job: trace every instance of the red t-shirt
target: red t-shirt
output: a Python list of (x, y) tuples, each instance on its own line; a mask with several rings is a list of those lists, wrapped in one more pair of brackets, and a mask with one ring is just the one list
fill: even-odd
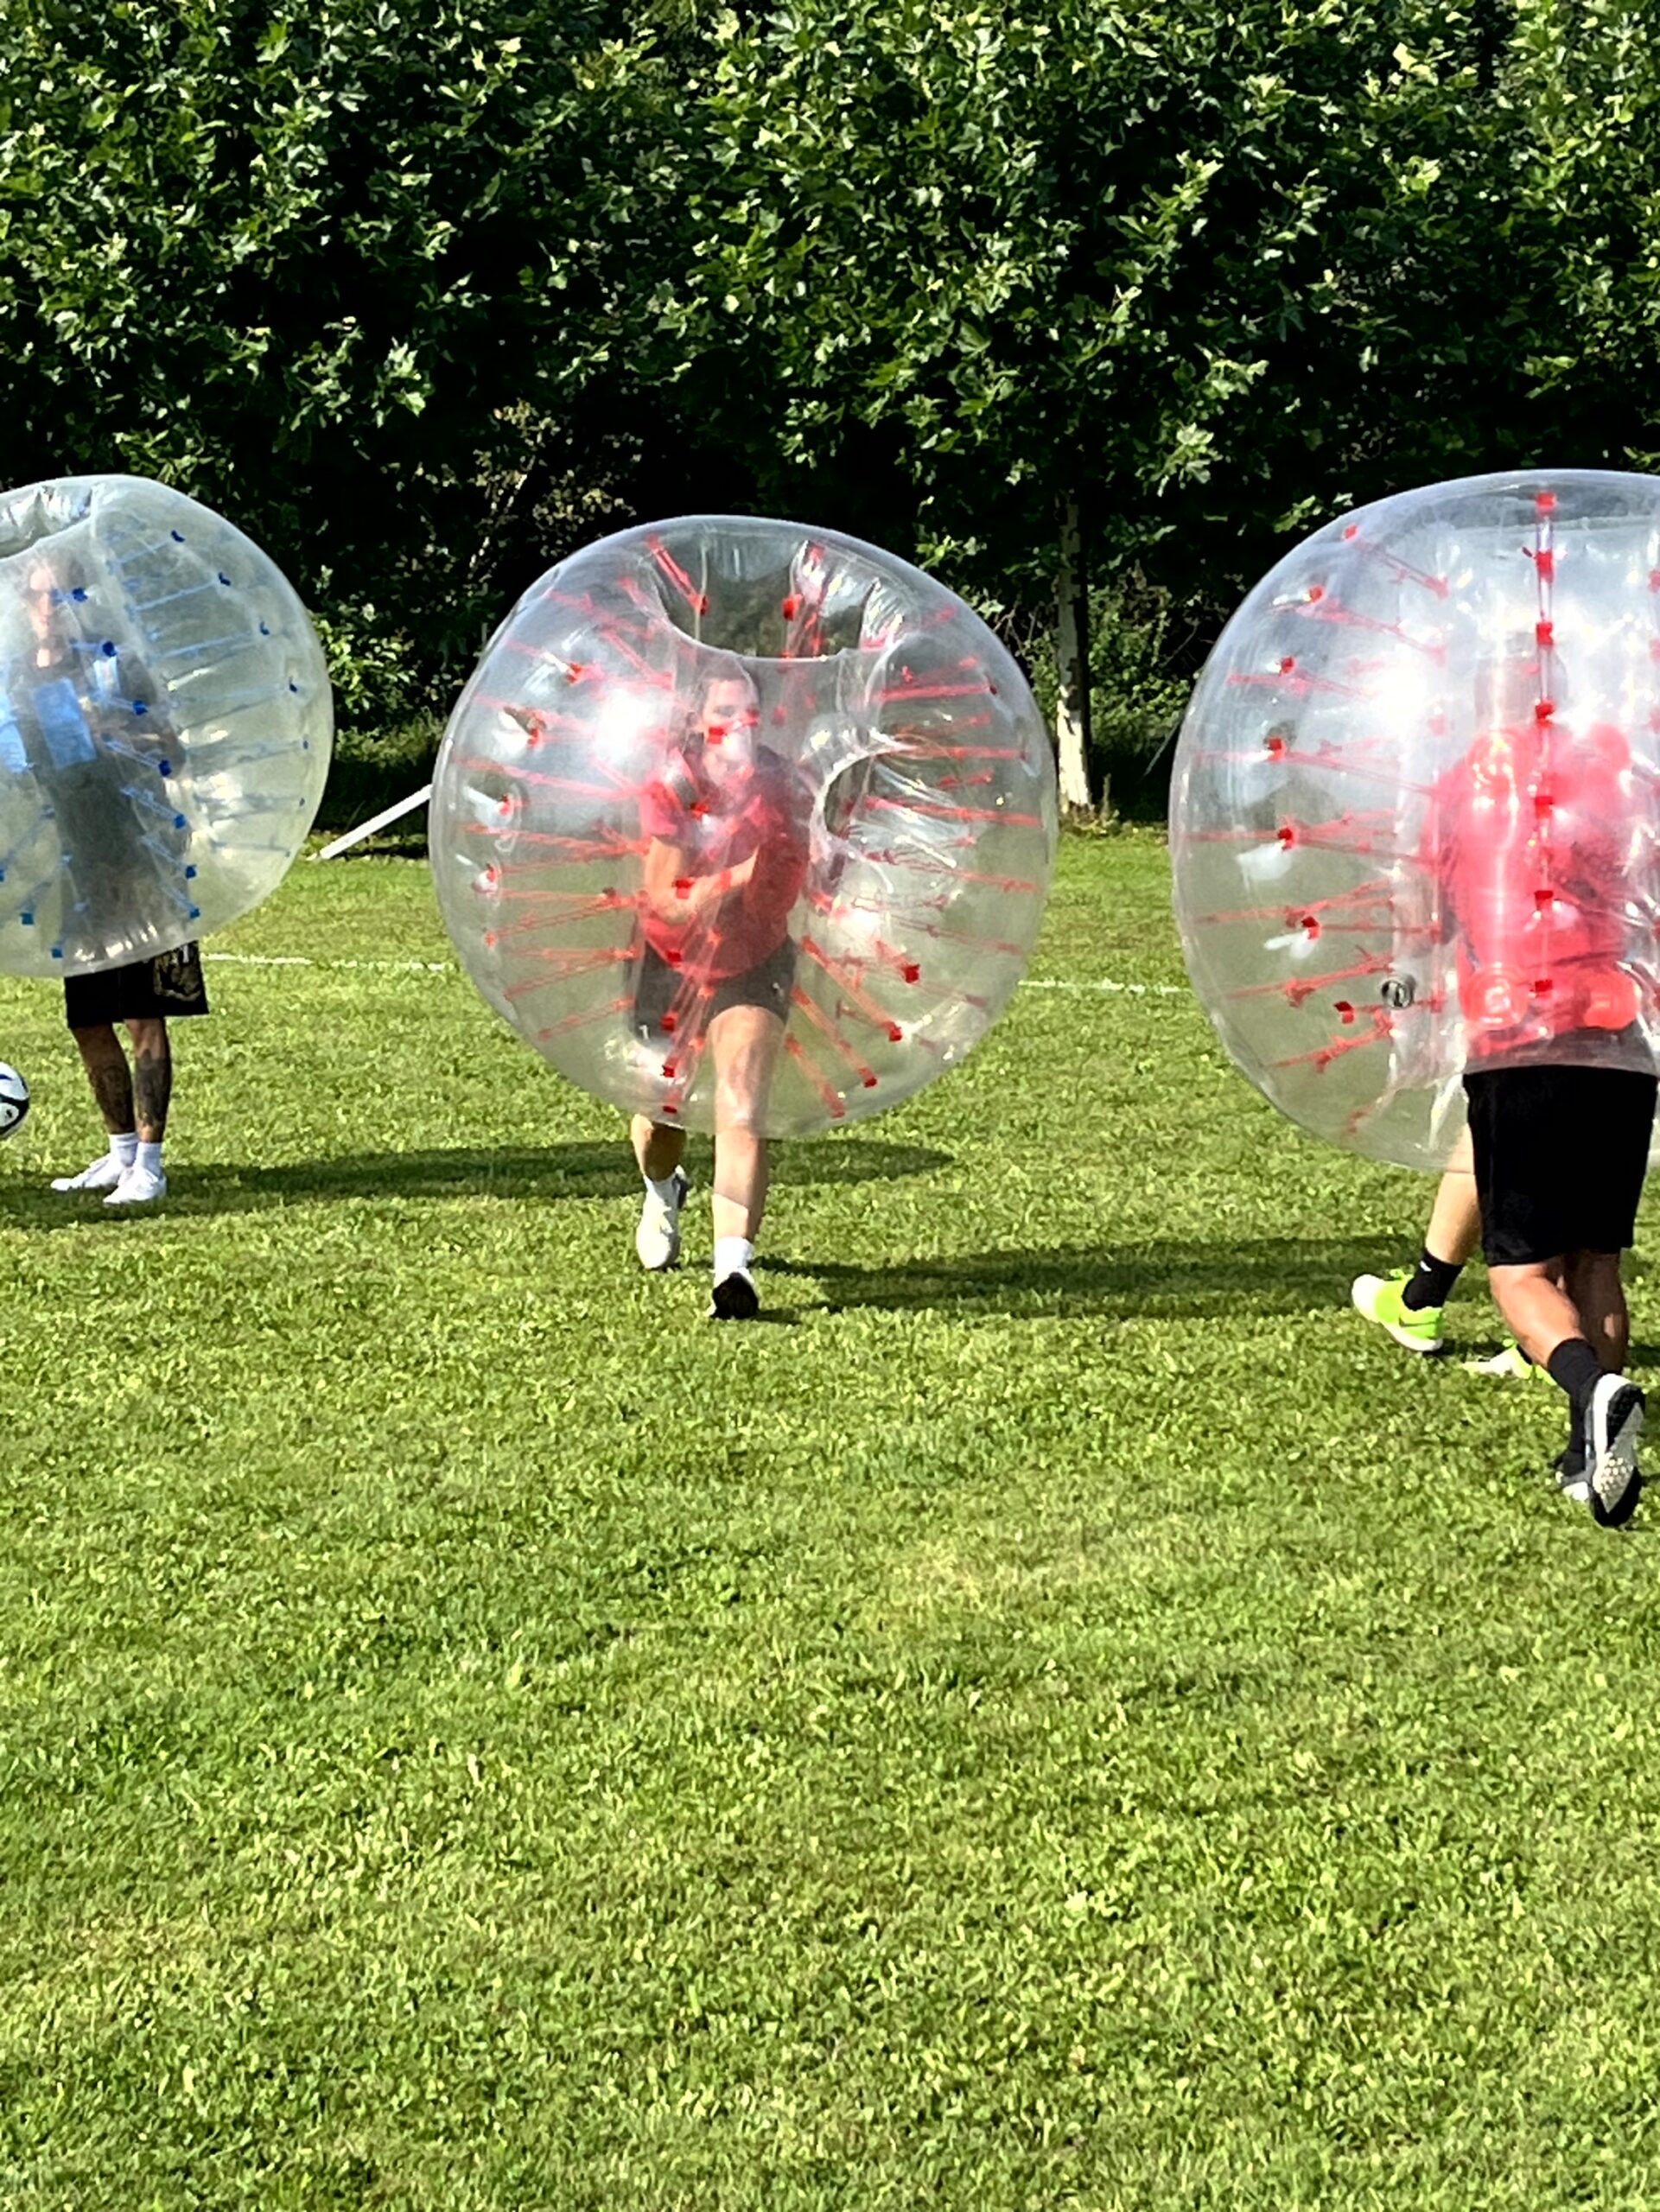
[(1631, 931), (1626, 913), (1631, 810), (1626, 787), (1631, 757), (1624, 736), (1609, 724), (1594, 725), (1581, 735), (1553, 723), (1485, 732), (1432, 790), (1424, 857), (1434, 873), (1457, 950), (1458, 987), (1472, 1061), (1545, 1044), (1574, 1033), (1622, 1029), (1637, 1017), (1639, 993), (1630, 972)]
[(732, 764), (720, 777), (708, 775), (701, 763), (677, 753), (640, 795), (641, 834), (677, 849), (680, 876), (694, 882), (755, 859), (754, 874), (694, 919), (675, 925), (645, 909), (646, 941), (663, 957), (699, 981), (722, 981), (757, 965), (785, 944), (790, 916), (805, 884), (810, 855), (804, 796), (779, 756), (762, 746), (748, 765)]

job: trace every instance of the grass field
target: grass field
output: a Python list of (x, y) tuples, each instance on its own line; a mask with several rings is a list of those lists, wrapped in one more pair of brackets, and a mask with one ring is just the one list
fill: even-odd
[[(1560, 1416), (1549, 1385), (1498, 1386), (1376, 1341), (1346, 1306), (1350, 1275), (1414, 1250), (1428, 1186), (1315, 1147), (1280, 1122), (1224, 1062), (1198, 1009), (1180, 985), (1160, 843), (1134, 836), (1068, 846), (1034, 982), (965, 1071), (869, 1128), (785, 1152), (763, 1252), (764, 1325), (706, 1325), (706, 1183), (680, 1275), (644, 1280), (632, 1258), (638, 1189), (615, 1119), (543, 1070), (451, 969), (423, 867), (393, 859), (298, 868), (277, 900), (216, 947), (214, 1020), (182, 1028), (169, 1206), (135, 1220), (41, 1189), (90, 1154), (89, 1109), (50, 989), (0, 982), (0, 1050), (34, 1081), (35, 1114), (1, 1157), (0, 2202), (6, 2212), (347, 2206), (442, 2212), (835, 2212), (1660, 2205), (1660, 1780), (1646, 1680), (1660, 1640), (1648, 1532), (1600, 1533), (1545, 1481)], [(1461, 1350), (1497, 1342), (1477, 1280), (1454, 1308)], [(1638, 1269), (1638, 1336), (1654, 1333), (1653, 1290)]]

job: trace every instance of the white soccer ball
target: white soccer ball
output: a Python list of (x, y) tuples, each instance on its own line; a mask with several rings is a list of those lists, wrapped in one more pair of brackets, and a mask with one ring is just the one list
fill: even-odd
[(0, 1140), (14, 1134), (26, 1118), (29, 1108), (30, 1096), (27, 1083), (19, 1072), (10, 1065), (0, 1062)]

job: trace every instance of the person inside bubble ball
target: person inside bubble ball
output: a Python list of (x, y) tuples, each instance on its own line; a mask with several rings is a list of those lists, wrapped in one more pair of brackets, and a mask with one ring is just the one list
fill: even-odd
[[(13, 720), (26, 753), (48, 785), (76, 917), (85, 935), (112, 943), (165, 923), (155, 883), (154, 849), (171, 831), (163, 810), (140, 818), (130, 794), (134, 772), (158, 753), (165, 733), (152, 708), (147, 726), (131, 714), (131, 702), (154, 688), (127, 656), (111, 657), (80, 639), (73, 612), (88, 596), (73, 575), (42, 561), (31, 565), (23, 581), (27, 631), (22, 667), (8, 672)], [(55, 1192), (99, 1192), (112, 1208), (151, 1205), (167, 1194), (162, 1151), (173, 1084), (169, 1017), (205, 1014), (208, 1009), (198, 947), (190, 945), (64, 981), (66, 1016), (107, 1134), (105, 1151), (80, 1173), (52, 1180)], [(115, 1025), (124, 1024), (132, 1049), (130, 1063)], [(121, 725), (113, 745), (108, 726), (118, 714)]]
[[(643, 1040), (686, 1075), (706, 1049), (714, 1071), (714, 1319), (752, 1319), (760, 1308), (752, 1262), (767, 1194), (769, 1165), (765, 1126), (771, 1085), (789, 1015), (797, 954), (788, 927), (808, 871), (809, 842), (802, 791), (784, 760), (760, 741), (758, 695), (750, 677), (735, 665), (706, 681), (692, 730), (641, 794), (641, 833), (648, 841), (643, 868), (642, 937), (633, 1018)], [(647, 1192), (636, 1236), (637, 1257), (648, 1271), (669, 1268), (678, 1260), (685, 1193), (684, 1128), (636, 1115), (630, 1133)]]
[(1434, 876), (1454, 950), (1458, 996), (1466, 1033), (1465, 1087), (1483, 1247), (1497, 1303), (1523, 1351), (1564, 1391), (1572, 1408), (1568, 1440), (1555, 1466), (1560, 1486), (1606, 1526), (1628, 1521), (1638, 1501), (1644, 1393), (1623, 1371), (1630, 1335), (1621, 1272), (1645, 1177), (1658, 1084), (1639, 1025), (1640, 991), (1629, 963), (1631, 754), (1623, 734), (1605, 721), (1576, 732), (1560, 721), (1538, 659), (1513, 654), (1473, 744), (1432, 791), (1423, 857)]

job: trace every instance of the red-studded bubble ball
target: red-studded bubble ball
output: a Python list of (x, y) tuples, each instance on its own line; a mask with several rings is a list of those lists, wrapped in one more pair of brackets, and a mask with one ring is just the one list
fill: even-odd
[(1549, 1061), (1654, 1071), (1660, 1007), (1660, 481), (1631, 474), (1534, 472), (1458, 480), (1401, 494), (1338, 519), (1299, 545), (1250, 594), (1226, 628), (1198, 685), (1180, 739), (1170, 811), (1176, 910), (1193, 982), (1232, 1058), (1275, 1104), (1309, 1131), (1375, 1158), (1425, 1168), (1442, 1164), (1462, 1123), (1464, 1071)]
[(914, 567), (856, 540), (773, 519), (692, 517), (628, 531), (566, 559), (526, 593), (491, 644), (455, 709), (436, 769), (430, 817), (432, 860), (441, 908), (469, 973), (489, 1003), (563, 1076), (619, 1108), (690, 1128), (710, 1128), (716, 1027), (728, 1012), (760, 1007), (786, 1023), (765, 1109), (751, 1108), (771, 1135), (798, 1134), (875, 1114), (962, 1061), (995, 1020), (1023, 973), (1042, 915), (1056, 848), (1057, 803), (1050, 741), (1028, 688), (1009, 655), (964, 603)]
[(273, 891), (302, 844), (321, 799), (332, 747), (332, 699), (322, 653), (296, 594), (268, 556), (226, 520), (178, 492), (144, 479), (99, 475), (47, 481), (0, 494), (0, 971), (39, 977), (92, 972), (173, 950), (232, 922)]

